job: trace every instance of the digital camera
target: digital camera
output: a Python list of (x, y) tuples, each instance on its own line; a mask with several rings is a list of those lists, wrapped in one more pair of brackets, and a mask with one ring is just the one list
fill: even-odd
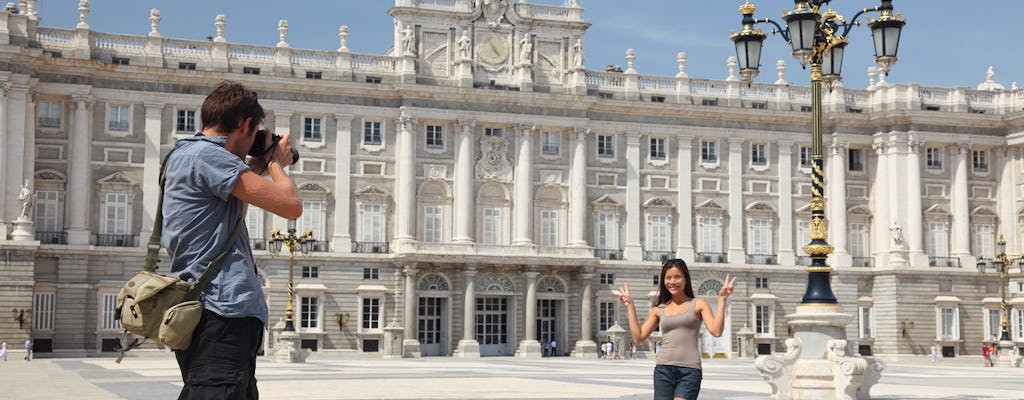
[[(272, 142), (269, 147), (263, 148), (263, 144), (265, 143), (265, 137), (268, 132), (264, 129), (260, 129), (255, 134), (255, 139), (251, 148), (249, 149), (248, 154), (253, 157), (259, 157), (274, 149), (278, 144), (281, 138), (279, 135), (271, 133), (271, 138)], [(294, 147), (291, 150), (293, 161), (292, 159), (292, 164), (296, 164), (299, 159), (299, 153)]]

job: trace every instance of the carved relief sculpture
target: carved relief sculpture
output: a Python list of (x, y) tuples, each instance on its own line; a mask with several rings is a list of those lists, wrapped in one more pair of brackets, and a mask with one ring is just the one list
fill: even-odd
[(511, 181), (512, 166), (507, 156), (508, 144), (504, 138), (496, 137), (486, 137), (481, 140), (481, 157), (478, 161), (476, 167), (476, 179), (489, 179), (503, 181)]
[(470, 59), (470, 39), (468, 33), (468, 29), (463, 29), (462, 33), (457, 42), (458, 48), (459, 59), (461, 60)]

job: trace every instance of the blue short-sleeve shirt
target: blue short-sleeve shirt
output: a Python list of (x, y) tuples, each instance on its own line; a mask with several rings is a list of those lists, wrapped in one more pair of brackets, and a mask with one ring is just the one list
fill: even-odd
[[(240, 158), (225, 149), (226, 137), (207, 137), (197, 136), (179, 140), (167, 163), (163, 202), (163, 229), (161, 241), (171, 256), (171, 273), (185, 280), (197, 280), (208, 264), (222, 251), (234, 225), (243, 214), (245, 203), (231, 194), (240, 174), (249, 168)], [(266, 325), (268, 321), (268, 310), (263, 291), (257, 276), (249, 242), (249, 237), (244, 221), (240, 233), (224, 261), (220, 272), (203, 292), (203, 303), (205, 308), (222, 316), (232, 318), (256, 317)]]

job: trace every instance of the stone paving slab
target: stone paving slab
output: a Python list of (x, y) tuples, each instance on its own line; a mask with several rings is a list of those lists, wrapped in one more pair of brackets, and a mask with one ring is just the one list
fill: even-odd
[[(653, 362), (646, 360), (609, 360), (558, 358), (527, 360), (505, 357), (467, 359), (454, 358), (317, 360), (303, 364), (282, 364), (262, 359), (257, 368), (261, 398), (318, 400), (351, 399), (608, 399), (651, 399)], [(181, 388), (179, 373), (172, 355), (132, 357), (117, 365), (112, 358), (74, 358), (38, 359), (28, 363), (17, 357), (0, 364), (0, 399), (28, 400), (59, 399), (113, 400), (174, 399)], [(1019, 400), (1024, 397), (1024, 369), (980, 367), (968, 358), (933, 365), (914, 359), (889, 364), (881, 382), (871, 390), (875, 399)], [(705, 376), (700, 399), (768, 399), (769, 390), (749, 359), (704, 360)]]

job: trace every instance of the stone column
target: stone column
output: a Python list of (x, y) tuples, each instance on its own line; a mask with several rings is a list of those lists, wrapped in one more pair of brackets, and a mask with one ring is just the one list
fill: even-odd
[(592, 287), (592, 282), (594, 275), (594, 267), (590, 266), (585, 266), (579, 276), (583, 288), (581, 302), (581, 323), (580, 340), (576, 342), (572, 356), (578, 358), (591, 358), (596, 357), (597, 352), (597, 348), (596, 344), (593, 340), (592, 319), (592, 302), (593, 298)]
[(639, 261), (643, 259), (643, 248), (640, 236), (641, 227), (644, 223), (641, 209), (640, 174), (640, 133), (626, 132), (626, 139), (626, 201), (626, 236), (624, 252), (624, 260)]
[(146, 247), (150, 238), (155, 217), (158, 212), (157, 208), (160, 192), (159, 178), (162, 160), (161, 153), (162, 111), (165, 104), (159, 103), (144, 103), (145, 111), (145, 127), (143, 185), (143, 214), (140, 235), (138, 242), (139, 246)]
[[(886, 157), (889, 173), (886, 174), (888, 178), (887, 190), (882, 193), (882, 197), (888, 197), (882, 201), (889, 204), (888, 212), (890, 219), (886, 228), (887, 232), (885, 236), (890, 244), (890, 250), (888, 260), (888, 266), (898, 268), (905, 267), (910, 264), (907, 255), (907, 247), (909, 238), (908, 231), (907, 200), (900, 195), (904, 193), (909, 193), (905, 185), (906, 173), (901, 173), (907, 166), (904, 154), (900, 154), (905, 144), (897, 134), (892, 133), (887, 136)], [(894, 242), (891, 229), (897, 226), (904, 231), (904, 243), (900, 245)]]
[(888, 161), (886, 155), (886, 144), (876, 139), (873, 144), (873, 148), (876, 158), (875, 174), (873, 181), (870, 206), (873, 217), (871, 230), (872, 244), (872, 253), (876, 255), (876, 266), (885, 266), (888, 258), (887, 253), (890, 247), (891, 235), (889, 228), (892, 222), (889, 212), (890, 208), (891, 194), (888, 190)]
[(958, 143), (955, 148), (956, 153), (953, 165), (954, 171), (952, 186), (951, 207), (952, 220), (951, 225), (952, 241), (951, 239), (951, 257), (967, 258), (971, 257), (969, 240), (970, 236), (969, 209), (968, 176), (968, 155), (971, 147), (966, 143)]
[(464, 298), (463, 336), (459, 342), (455, 356), (465, 358), (476, 358), (480, 357), (479, 344), (475, 339), (475, 276), (477, 272), (476, 265), (469, 264), (464, 267), (464, 274), (466, 282)]
[(733, 137), (728, 139), (729, 149), (729, 204), (728, 259), (731, 264), (746, 264), (746, 260), (743, 239), (743, 228), (744, 224), (742, 175), (744, 167), (742, 154), (743, 144), (743, 139)]
[(921, 147), (924, 143), (916, 138), (910, 137), (908, 143), (908, 150), (906, 162), (906, 181), (905, 192), (907, 196), (907, 226), (904, 230), (905, 236), (909, 249), (909, 254), (911, 266), (927, 266), (927, 256), (923, 250), (923, 210), (921, 198), (923, 194), (921, 188), (921, 165), (919, 157)]
[(415, 241), (413, 230), (413, 221), (415, 217), (415, 138), (414, 132), (415, 119), (404, 110), (398, 120), (398, 131), (396, 143), (396, 177), (395, 186), (396, 199), (395, 218), (396, 222), (393, 251), (404, 252), (400, 243)]
[(587, 224), (587, 193), (586, 138), (587, 130), (583, 128), (574, 128), (572, 133), (573, 139), (572, 161), (570, 166), (569, 187), (569, 206), (568, 213), (569, 236), (568, 247), (587, 247), (588, 243), (585, 235)]
[(792, 154), (793, 142), (782, 140), (777, 143), (779, 151), (778, 171), (779, 183), (778, 187), (779, 199), (779, 228), (778, 232), (779, 238), (778, 260), (780, 265), (794, 265), (796, 261), (793, 243), (793, 230), (792, 179), (793, 175)]
[(13, 221), (20, 216), (21, 206), (21, 201), (17, 199), (20, 189), (26, 178), (24, 166), (25, 154), (24, 150), (26, 134), (26, 114), (29, 95), (27, 87), (14, 86), (8, 92), (6, 120), (1, 122), (7, 125), (5, 148), (0, 149), (1, 152), (6, 152), (7, 162), (4, 166), (2, 173), (7, 175), (7, 185), (0, 188), (0, 192), (6, 199), (6, 206), (3, 210), (3, 220)]
[(351, 252), (352, 246), (351, 226), (350, 222), (352, 195), (351, 179), (352, 167), (352, 131), (353, 115), (335, 114), (336, 130), (335, 157), (336, 164), (335, 179), (335, 189), (334, 232), (331, 246), (334, 252)]
[(532, 237), (532, 223), (533, 163), (532, 133), (535, 127), (531, 125), (519, 124), (517, 165), (515, 170), (514, 191), (514, 237), (512, 245), (529, 246), (533, 244)]
[(418, 271), (415, 263), (410, 263), (405, 265), (403, 272), (405, 277), (404, 292), (404, 301), (403, 324), (405, 328), (403, 335), (403, 358), (416, 357), (420, 357), (420, 344), (417, 338), (417, 308), (416, 275)]
[(847, 243), (846, 186), (847, 155), (848, 149), (847, 144), (839, 140), (838, 136), (833, 135), (831, 158), (829, 167), (831, 174), (831, 182), (826, 186), (830, 188), (830, 194), (828, 198), (829, 209), (832, 213), (828, 216), (830, 231), (829, 244), (833, 246), (834, 250), (830, 256), (831, 266), (836, 267), (847, 267), (852, 265), (852, 259), (846, 247)]
[(474, 187), (474, 154), (473, 145), (475, 121), (471, 120), (458, 120), (460, 130), (457, 136), (457, 142), (455, 168), (455, 193), (453, 201), (454, 225), (453, 243), (462, 243), (467, 244), (473, 242), (473, 216), (475, 208)]
[[(7, 143), (8, 129), (6, 124), (8, 111), (8, 93), (11, 87), (10, 82), (0, 82), (0, 149), (7, 148)], [(2, 213), (6, 206), (6, 196), (2, 195), (3, 189), (0, 189), (0, 241), (7, 240), (9, 230), (6, 222), (9, 222)], [(5, 173), (0, 172), (0, 188), (4, 188), (8, 187)], [(0, 150), (0, 165), (6, 165), (8, 158), (6, 152)]]
[(89, 110), (94, 101), (92, 96), (82, 95), (73, 95), (72, 98), (76, 104), (74, 128), (70, 135), (68, 149), (68, 161), (67, 204), (74, 205), (67, 208), (69, 216), (67, 226), (67, 237), (69, 245), (88, 245), (90, 240), (90, 231), (88, 221), (89, 210), (91, 206), (90, 197), (92, 191), (90, 166), (92, 134), (90, 124)]
[(536, 279), (539, 274), (536, 266), (528, 266), (525, 275), (527, 279), (527, 290), (525, 310), (525, 331), (524, 340), (520, 342), (518, 353), (517, 355), (522, 358), (540, 358), (543, 356), (542, 347), (538, 341), (536, 331), (537, 317), (536, 319), (537, 309), (536, 293), (537, 285)]
[(676, 209), (678, 214), (677, 222), (678, 226), (676, 256), (691, 262), (695, 261), (695, 254), (693, 242), (693, 234), (694, 230), (692, 182), (692, 138), (685, 136), (680, 136), (677, 144), (678, 156), (677, 171), (678, 180), (677, 205)]
[(1018, 153), (1018, 148), (1006, 148), (1002, 150), (993, 149), (992, 154), (1000, 154), (1000, 183), (998, 188), (999, 192), (999, 210), (998, 210), (1000, 221), (997, 231), (1002, 233), (1007, 243), (1007, 253), (1012, 254), (1018, 254), (1022, 251), (1018, 241), (1018, 236), (1015, 221), (1016, 221), (1015, 208), (1015, 169), (1014, 156)]

